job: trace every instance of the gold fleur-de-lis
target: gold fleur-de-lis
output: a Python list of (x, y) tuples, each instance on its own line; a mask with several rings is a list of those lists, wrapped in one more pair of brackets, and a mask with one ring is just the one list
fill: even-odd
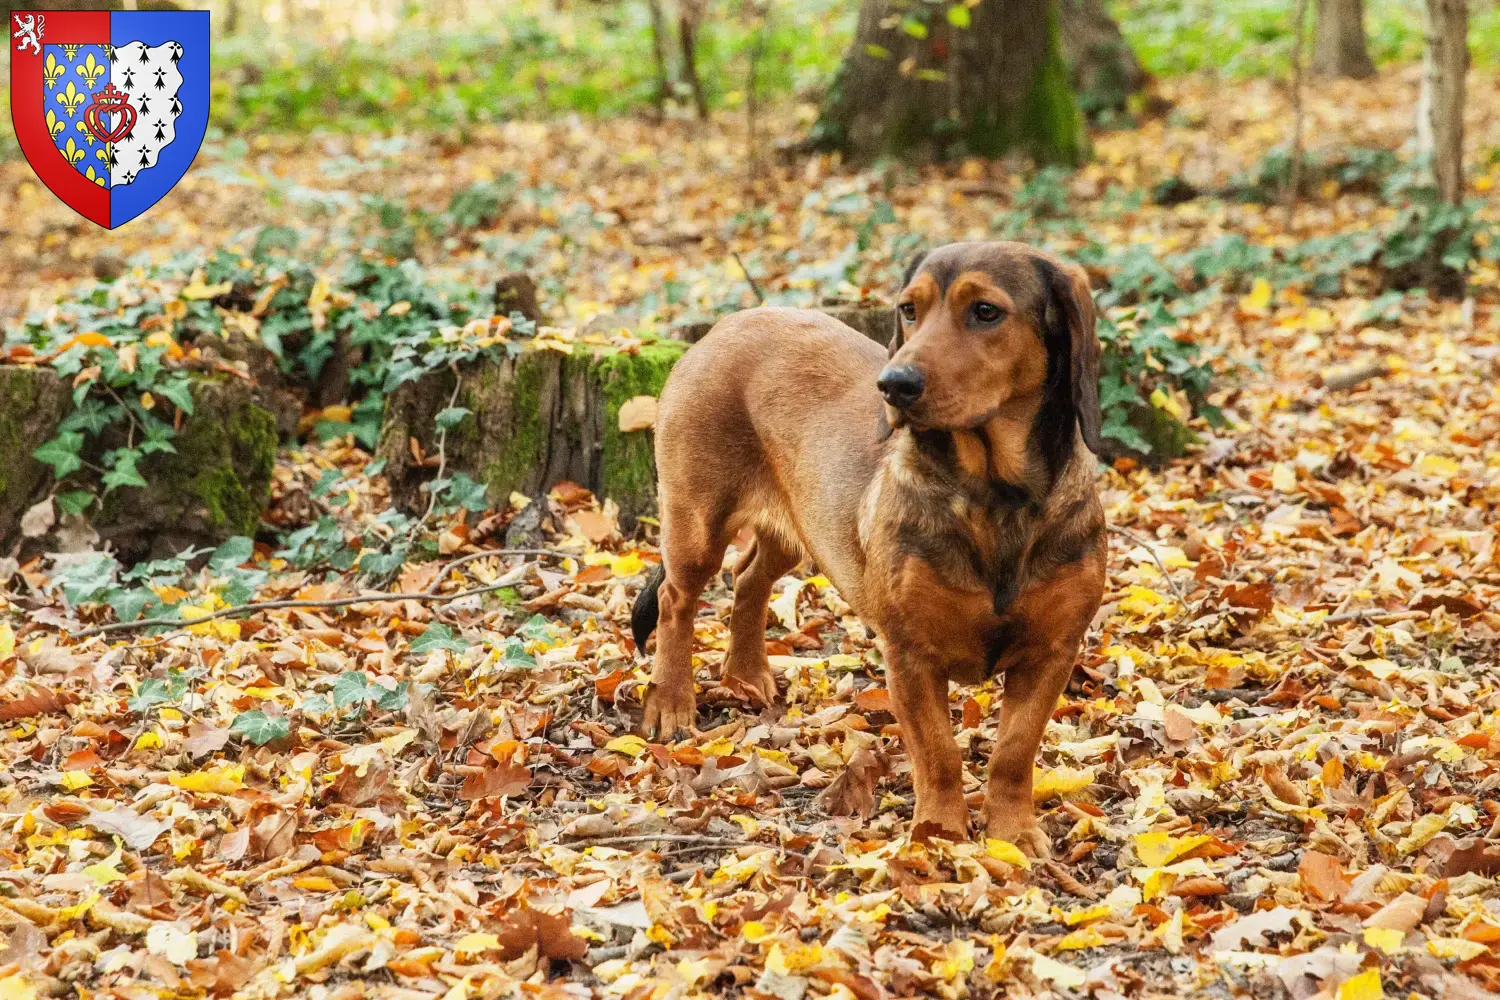
[(55, 140), (60, 133), (66, 128), (66, 123), (58, 118), (53, 111), (49, 109), (46, 113), (45, 118), (45, 122), (50, 135)]
[(109, 151), (107, 144), (105, 147), (94, 151), (94, 157), (103, 163), (108, 164)]
[(93, 167), (89, 165), (85, 175), (87, 179), (92, 181), (97, 185), (101, 187), (105, 187), (105, 181), (103, 176), (96, 174)]
[(80, 119), (74, 126), (76, 131), (80, 133), (91, 148), (97, 140), (93, 134), (88, 128), (84, 120)]
[(58, 62), (53, 54), (49, 51), (45, 60), (43, 74), (48, 89), (55, 88), (66, 67)]
[(76, 67), (76, 71), (86, 82), (91, 90), (106, 70), (106, 67), (95, 59), (94, 53), (89, 53), (84, 63)]
[(78, 90), (72, 81), (69, 81), (64, 92), (56, 96), (57, 102), (63, 106), (69, 118), (73, 118), (78, 109), (86, 100), (87, 94)]
[(76, 57), (81, 47), (81, 44), (63, 44), (62, 47), (67, 60), (71, 63)]
[(67, 141), (66, 146), (61, 151), (70, 164), (76, 165), (85, 155), (85, 151), (75, 143), (71, 136)]

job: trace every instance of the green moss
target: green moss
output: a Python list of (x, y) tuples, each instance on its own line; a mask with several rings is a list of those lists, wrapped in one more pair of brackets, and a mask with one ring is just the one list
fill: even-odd
[(541, 411), (542, 388), (549, 364), (556, 364), (555, 358), (545, 356), (547, 352), (530, 352), (516, 357), (513, 376), (505, 385), (501, 385), (502, 365), (487, 365), (481, 370), (476, 405), (469, 407), (478, 412), (483, 400), (496, 400), (502, 392), (509, 395), (509, 439), (496, 458), (484, 467), (480, 477), (488, 485), (490, 501), (500, 504), (514, 491), (522, 488), (542, 462), (548, 434), (546, 421)]
[(652, 434), (644, 431), (624, 433), (619, 430), (619, 410), (625, 402), (638, 395), (659, 396), (671, 370), (688, 346), (671, 340), (645, 344), (637, 355), (612, 352), (599, 355), (594, 362), (594, 375), (605, 403), (601, 484), (603, 497), (614, 498), (628, 516), (635, 516), (654, 506), (656, 477)]
[(1078, 165), (1087, 158), (1087, 142), (1082, 118), (1062, 53), (1057, 5), (1054, 1), (1048, 5), (1047, 43), (1044, 61), (1026, 97), (1021, 116), (1019, 140), (1040, 164)]

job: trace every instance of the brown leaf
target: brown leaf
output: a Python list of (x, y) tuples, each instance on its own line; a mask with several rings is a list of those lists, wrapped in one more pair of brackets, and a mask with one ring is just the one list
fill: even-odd
[(19, 698), (0, 704), (0, 722), (6, 722), (43, 715), (63, 714), (65, 705), (58, 693), (49, 688), (37, 688)]
[(1164, 714), (1164, 729), (1168, 739), (1174, 742), (1185, 742), (1193, 736), (1196, 730), (1196, 725), (1188, 716), (1175, 706), (1168, 706)]
[(190, 724), (187, 737), (183, 741), (183, 747), (192, 757), (199, 757), (216, 752), (225, 746), (231, 734), (229, 730), (195, 722)]
[(1306, 796), (1302, 789), (1286, 775), (1279, 764), (1271, 764), (1264, 767), (1262, 773), (1263, 778), (1277, 799), (1288, 804), (1299, 806), (1305, 806), (1307, 802)]
[(540, 955), (549, 959), (572, 960), (583, 959), (587, 953), (587, 941), (571, 932), (571, 918), (565, 912), (552, 914), (523, 905), (505, 914), (493, 930), (500, 943), (500, 958), (507, 961), (521, 957), (533, 947), (537, 948)]
[(258, 858), (267, 859), (289, 854), (294, 846), (298, 823), (296, 814), (267, 803), (257, 807), (257, 811), (264, 810), (264, 814), (259, 816), (250, 827), (249, 847)]
[(876, 801), (874, 792), (877, 784), (885, 769), (883, 762), (867, 747), (858, 751), (852, 756), (844, 770), (819, 795), (817, 800), (823, 809), (831, 815), (857, 815), (867, 818), (874, 812)]
[(1364, 920), (1363, 926), (1367, 928), (1392, 929), (1407, 932), (1415, 928), (1419, 925), (1426, 910), (1428, 901), (1417, 895), (1407, 892), (1403, 893)]
[(872, 687), (864, 690), (855, 696), (854, 703), (859, 710), (866, 713), (891, 711), (890, 693), (887, 688), (879, 687)]
[(1348, 892), (1352, 884), (1336, 857), (1316, 851), (1309, 850), (1304, 853), (1299, 864), (1298, 871), (1304, 890), (1324, 901), (1335, 901), (1343, 898)]
[(1442, 875), (1447, 878), (1453, 878), (1466, 873), (1476, 873), (1488, 879), (1500, 873), (1500, 841), (1482, 838), (1471, 838), (1455, 841), (1445, 837), (1446, 845), (1440, 845), (1438, 840), (1433, 842), (1434, 847), (1445, 846), (1450, 852), (1442, 863)]
[(579, 510), (572, 515), (572, 520), (577, 526), (580, 533), (596, 544), (605, 541), (613, 536), (618, 530), (614, 520), (602, 512), (593, 510)]
[(339, 802), (356, 807), (369, 804), (376, 801), (390, 790), (391, 770), (388, 762), (381, 757), (367, 763), (363, 768), (364, 774), (359, 774), (360, 768), (346, 765), (324, 792), (326, 801)]
[(524, 766), (508, 762), (494, 767), (488, 767), (479, 772), (471, 772), (466, 776), (459, 793), (465, 801), (474, 801), (484, 798), (504, 795), (514, 797), (523, 793), (531, 786), (532, 772)]

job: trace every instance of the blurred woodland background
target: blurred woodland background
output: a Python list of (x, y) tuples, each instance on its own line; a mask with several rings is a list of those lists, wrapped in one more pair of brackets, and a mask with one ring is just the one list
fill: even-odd
[[(236, 0), (215, 4), (210, 134), (187, 176), (150, 213), (111, 233), (82, 220), (45, 189), (0, 129), (0, 707), (1, 996), (73, 995), (526, 996), (1018, 996), (1495, 997), (1500, 989), (1500, 677), (1500, 394), (1500, 3), (1471, 0)], [(657, 552), (651, 421), (671, 365), (723, 315), (764, 302), (826, 309), (884, 344), (900, 274), (916, 250), (954, 240), (1003, 238), (1042, 244), (1086, 266), (1099, 304), (1105, 439), (1098, 477), (1111, 525), (1109, 593), (1038, 761), (1037, 801), (1058, 862), (1033, 866), (1008, 844), (910, 844), (910, 783), (876, 648), (816, 566), (779, 581), (768, 636), (786, 704), (756, 714), (715, 685), (730, 596), (716, 581), (698, 619), (701, 735), (670, 748), (632, 736), (647, 668), (628, 635), (628, 608)], [(954, 693), (953, 714), (976, 795), (993, 727), (994, 683)]]

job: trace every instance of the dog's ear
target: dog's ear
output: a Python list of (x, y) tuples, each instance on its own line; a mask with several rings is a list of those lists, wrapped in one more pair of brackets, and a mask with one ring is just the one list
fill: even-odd
[[(904, 344), (903, 326), (899, 304), (893, 309), (894, 329), (888, 348), (888, 357), (893, 357)], [(900, 286), (898, 290), (898, 296), (909, 285), (928, 255), (929, 251), (923, 250), (913, 257), (907, 266)]]
[(1048, 339), (1066, 347), (1071, 400), (1085, 444), (1097, 455), (1101, 453), (1101, 413), (1098, 390), (1101, 348), (1096, 332), (1096, 311), (1087, 273), (1076, 264), (1043, 267), (1049, 286), (1048, 318), (1052, 321)]

